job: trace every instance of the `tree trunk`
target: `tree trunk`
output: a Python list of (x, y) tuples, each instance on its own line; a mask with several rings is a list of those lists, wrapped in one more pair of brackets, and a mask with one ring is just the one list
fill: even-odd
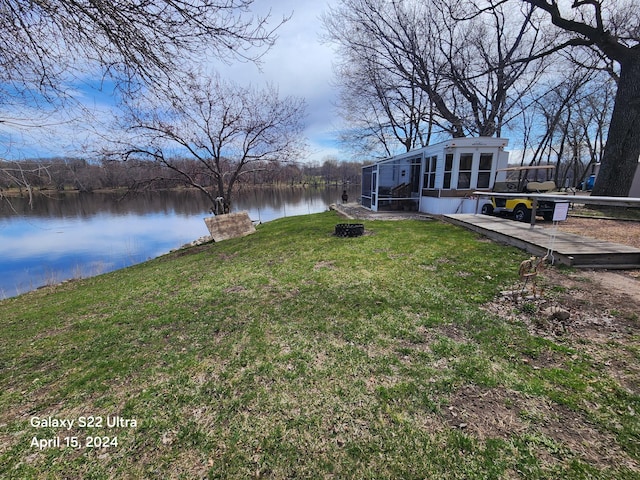
[(638, 167), (638, 161), (640, 154), (640, 54), (630, 52), (624, 62), (621, 62), (621, 68), (617, 92), (606, 144), (604, 150), (600, 170), (593, 189), (592, 195), (617, 196), (628, 196), (635, 172)]

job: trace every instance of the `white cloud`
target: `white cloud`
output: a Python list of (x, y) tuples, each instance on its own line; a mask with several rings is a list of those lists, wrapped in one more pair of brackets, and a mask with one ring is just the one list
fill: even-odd
[(318, 2), (311, 0), (284, 0), (273, 2), (268, 2), (257, 0), (254, 4), (256, 13), (263, 14), (270, 10), (274, 23), (284, 16), (292, 15), (289, 21), (280, 27), (276, 44), (262, 57), (260, 68), (251, 63), (241, 63), (228, 66), (216, 64), (216, 68), (223, 77), (240, 83), (260, 86), (270, 82), (278, 87), (282, 96), (290, 95), (305, 98), (307, 105), (306, 134), (310, 144), (308, 161), (318, 161), (327, 156), (345, 157), (334, 139), (334, 132), (337, 127), (335, 108), (337, 92), (332, 85), (333, 72), (332, 65), (334, 54), (332, 47), (321, 42), (322, 26), (320, 17), (327, 9), (330, 3)]

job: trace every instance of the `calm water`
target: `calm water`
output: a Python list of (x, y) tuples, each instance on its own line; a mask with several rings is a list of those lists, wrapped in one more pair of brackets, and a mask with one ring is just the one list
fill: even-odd
[[(57, 283), (67, 279), (92, 276), (128, 266), (158, 256), (208, 234), (203, 218), (207, 217), (210, 206), (201, 194), (194, 192), (163, 192), (139, 194), (122, 198), (114, 194), (66, 194), (55, 198), (37, 197), (32, 209), (24, 198), (11, 199), (11, 204), (0, 200), (0, 299), (17, 295), (45, 285)], [(252, 190), (241, 193), (236, 199), (233, 211), (247, 210), (254, 222), (266, 222), (277, 218), (321, 212), (326, 210), (329, 204), (339, 202), (342, 189), (297, 189)], [(351, 200), (359, 197), (359, 190), (349, 190)]]

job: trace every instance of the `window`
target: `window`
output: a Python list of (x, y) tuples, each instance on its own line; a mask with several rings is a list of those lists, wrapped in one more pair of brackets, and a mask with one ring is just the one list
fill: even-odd
[(480, 155), (480, 158), (477, 183), (477, 188), (489, 188), (490, 184), (491, 171), (492, 167), (493, 159), (493, 153), (484, 153)]
[(460, 155), (460, 160), (457, 189), (467, 189), (471, 188), (471, 175), (473, 160), (473, 153), (464, 153)]
[(437, 156), (425, 157), (425, 171), (423, 181), (423, 188), (427, 189), (431, 189), (435, 188), (435, 178), (436, 172)]
[(453, 164), (453, 154), (450, 153), (445, 155), (445, 167), (444, 174), (443, 189), (451, 189), (451, 179)]
[(420, 178), (419, 178), (421, 170), (421, 161), (420, 157), (416, 157), (411, 160), (411, 173), (410, 177), (411, 193), (414, 194), (418, 194), (419, 190)]

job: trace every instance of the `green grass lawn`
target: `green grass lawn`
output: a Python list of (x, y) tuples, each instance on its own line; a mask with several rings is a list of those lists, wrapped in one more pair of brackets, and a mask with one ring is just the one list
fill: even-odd
[[(42, 290), (0, 302), (0, 478), (352, 478), (357, 479), (640, 478), (640, 396), (624, 388), (579, 345), (532, 336), (521, 322), (502, 320), (479, 308), (515, 279), (525, 253), (489, 242), (467, 231), (436, 221), (365, 222), (366, 236), (340, 239), (331, 235), (339, 217), (329, 212), (268, 222), (249, 237), (179, 251), (127, 269)], [(627, 347), (627, 355), (640, 359), (638, 344)], [(41, 426), (49, 418), (66, 421), (64, 426)]]

